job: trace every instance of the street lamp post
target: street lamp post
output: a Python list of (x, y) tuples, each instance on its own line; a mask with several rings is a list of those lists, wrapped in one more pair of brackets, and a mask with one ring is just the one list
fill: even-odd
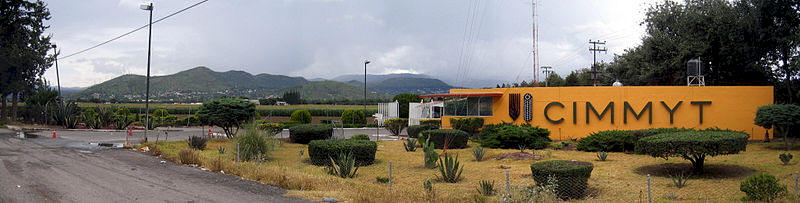
[(365, 117), (365, 126), (367, 122), (367, 83), (367, 64), (371, 63), (370, 62), (369, 60), (365, 60), (364, 63), (364, 103), (363, 105)]
[(147, 133), (149, 129), (150, 125), (149, 120), (149, 96), (150, 88), (149, 90), (150, 68), (151, 49), (152, 31), (152, 21), (153, 3), (151, 2), (140, 5), (140, 9), (149, 11), (149, 22), (148, 27), (149, 31), (148, 38), (148, 46), (147, 65), (146, 88), (146, 100), (145, 125), (144, 140), (147, 141)]
[(53, 50), (54, 48), (54, 53), (55, 65), (57, 77), (57, 83), (58, 87), (59, 95), (58, 97), (60, 102), (63, 102), (61, 98), (62, 94), (61, 93), (60, 79), (57, 60), (58, 54), (57, 47), (54, 43), (52, 46)]

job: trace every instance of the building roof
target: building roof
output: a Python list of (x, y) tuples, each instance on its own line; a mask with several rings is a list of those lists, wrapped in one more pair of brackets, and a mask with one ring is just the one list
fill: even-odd
[(495, 92), (485, 92), (483, 93), (461, 93), (441, 94), (425, 95), (419, 96), (422, 98), (444, 97), (498, 97), (503, 95), (503, 93)]

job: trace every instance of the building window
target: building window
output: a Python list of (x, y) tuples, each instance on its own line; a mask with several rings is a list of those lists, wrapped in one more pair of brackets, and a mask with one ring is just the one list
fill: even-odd
[(445, 116), (492, 116), (492, 97), (453, 97), (445, 100)]

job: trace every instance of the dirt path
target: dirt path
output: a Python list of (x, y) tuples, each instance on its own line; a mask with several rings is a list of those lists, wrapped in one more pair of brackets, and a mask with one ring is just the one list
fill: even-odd
[(214, 173), (169, 162), (163, 163), (156, 158), (128, 150), (118, 149), (91, 150), (71, 148), (47, 138), (27, 139), (14, 138), (6, 131), (0, 131), (0, 202), (129, 202), (138, 201), (147, 202), (158, 201), (181, 202), (193, 201), (204, 202), (301, 202), (302, 200), (281, 196), (285, 191), (279, 188), (264, 185), (251, 181), (246, 181), (234, 176)]

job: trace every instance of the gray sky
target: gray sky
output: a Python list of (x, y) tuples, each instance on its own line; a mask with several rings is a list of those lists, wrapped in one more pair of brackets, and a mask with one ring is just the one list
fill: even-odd
[[(348, 0), (283, 0), (261, 1), (237, 0), (212, 0), (154, 25), (151, 73), (155, 75), (171, 74), (197, 66), (207, 66), (217, 71), (242, 70), (255, 74), (264, 73), (317, 78), (331, 78), (339, 75), (363, 73), (363, 59), (371, 59), (368, 72), (372, 74), (399, 73), (416, 73), (427, 74), (444, 80), (452, 85), (465, 86), (482, 81), (519, 81), (532, 79), (531, 1), (522, 0), (404, 0), (400, 1)], [(565, 0), (541, 0), (537, 3), (539, 66), (553, 66), (562, 77), (573, 70), (590, 66), (592, 57), (588, 40), (607, 40), (608, 54), (598, 54), (598, 60), (611, 61), (614, 55), (639, 44), (645, 28), (640, 24), (644, 17), (644, 11), (654, 0), (577, 1)], [(139, 9), (140, 0), (83, 0), (79, 1), (47, 1), (52, 17), (49, 30), (64, 56), (86, 48), (146, 24), (148, 20), (148, 12)], [(59, 61), (62, 87), (90, 86), (127, 73), (144, 75), (146, 71), (147, 29), (143, 30), (85, 53)], [(155, 1), (154, 20), (195, 3), (200, 0)], [(44, 76), (55, 85), (55, 68), (50, 68)]]

